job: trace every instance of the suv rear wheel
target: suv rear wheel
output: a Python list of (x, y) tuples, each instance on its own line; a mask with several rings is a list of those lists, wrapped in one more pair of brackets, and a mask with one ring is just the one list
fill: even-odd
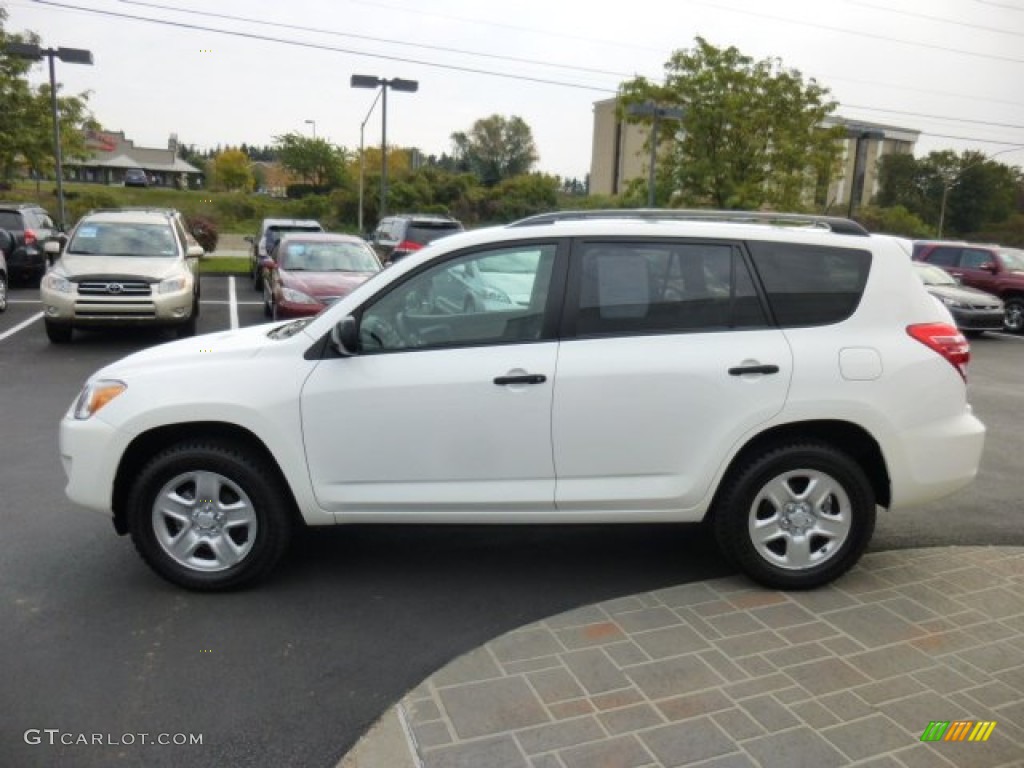
[(746, 463), (726, 482), (714, 512), (713, 525), (720, 547), (748, 576), (766, 586), (781, 589), (809, 589), (830, 582), (856, 564), (870, 540), (874, 528), (876, 500), (872, 487), (861, 467), (848, 456), (825, 443), (810, 441), (780, 445)]
[(246, 585), (268, 574), (285, 553), (292, 529), (284, 494), (273, 468), (230, 441), (200, 440), (173, 445), (156, 456), (144, 467), (131, 489), (128, 500), (127, 519), (132, 539), (142, 558), (162, 577), (185, 588), (204, 591), (226, 590)]
[(44, 320), (46, 334), (50, 342), (57, 344), (69, 343), (72, 340), (73, 330), (72, 325), (66, 324), (55, 323), (48, 320)]

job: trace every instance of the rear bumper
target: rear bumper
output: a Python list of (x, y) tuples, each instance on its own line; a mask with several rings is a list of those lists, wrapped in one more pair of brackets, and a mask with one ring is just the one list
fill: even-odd
[(46, 257), (43, 251), (33, 247), (16, 249), (6, 258), (8, 269), (11, 273), (44, 272), (46, 268)]
[(973, 414), (968, 405), (962, 414), (950, 419), (903, 431), (895, 443), (902, 448), (897, 456), (887, 456), (892, 484), (892, 509), (915, 506), (937, 500), (960, 490), (975, 480), (979, 469), (985, 440), (986, 428)]

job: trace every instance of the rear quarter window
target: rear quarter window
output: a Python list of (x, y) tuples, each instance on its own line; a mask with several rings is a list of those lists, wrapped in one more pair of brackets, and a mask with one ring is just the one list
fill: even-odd
[(453, 234), (461, 230), (457, 225), (450, 223), (427, 224), (421, 223), (410, 224), (406, 235), (406, 239), (412, 242), (424, 245), (442, 237)]
[(15, 212), (9, 211), (0, 211), (0, 229), (11, 230), (23, 230), (21, 215)]
[(748, 246), (757, 272), (765, 289), (770, 308), (779, 326), (794, 327), (832, 324), (840, 322), (852, 315), (861, 300), (871, 265), (872, 253), (864, 250), (800, 244), (767, 242), (749, 242)]

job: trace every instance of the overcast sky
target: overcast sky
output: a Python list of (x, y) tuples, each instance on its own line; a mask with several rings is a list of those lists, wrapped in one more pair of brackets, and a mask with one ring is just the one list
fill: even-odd
[[(69, 92), (91, 91), (90, 108), (105, 129), (122, 131), (139, 146), (166, 146), (169, 133), (198, 146), (272, 143), (275, 135), (316, 130), (317, 135), (352, 150), (359, 149), (360, 129), (376, 94), (348, 86), (351, 74), (418, 80), (418, 93), (388, 93), (388, 142), (436, 154), (451, 150), (450, 135), (491, 114), (522, 117), (531, 128), (540, 154), (539, 171), (581, 178), (590, 170), (593, 102), (613, 95), (619, 83), (637, 74), (660, 80), (672, 51), (691, 47), (697, 35), (720, 47), (732, 45), (753, 58), (774, 57), (830, 88), (841, 116), (920, 130), (917, 156), (936, 149), (977, 149), (1015, 166), (1024, 164), (1024, 0), (694, 0), (509, 0), (505, 2), (457, 0), (146, 0), (0, 0), (9, 12), (7, 31), (35, 30), (45, 46), (91, 49), (96, 63), (91, 67), (57, 62), (57, 78)], [(380, 144), (380, 104), (365, 126), (365, 144)], [(42, 64), (32, 74), (39, 82), (48, 76)]]

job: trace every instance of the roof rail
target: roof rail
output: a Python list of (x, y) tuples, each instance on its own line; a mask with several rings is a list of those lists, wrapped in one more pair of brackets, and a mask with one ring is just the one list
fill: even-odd
[(598, 209), (559, 211), (535, 215), (510, 223), (510, 227), (541, 225), (564, 221), (599, 219), (684, 220), (689, 221), (719, 221), (813, 227), (829, 230), (834, 233), (861, 236), (867, 236), (871, 234), (862, 225), (850, 219), (811, 214), (784, 213), (753, 211), (703, 210), (698, 209)]

